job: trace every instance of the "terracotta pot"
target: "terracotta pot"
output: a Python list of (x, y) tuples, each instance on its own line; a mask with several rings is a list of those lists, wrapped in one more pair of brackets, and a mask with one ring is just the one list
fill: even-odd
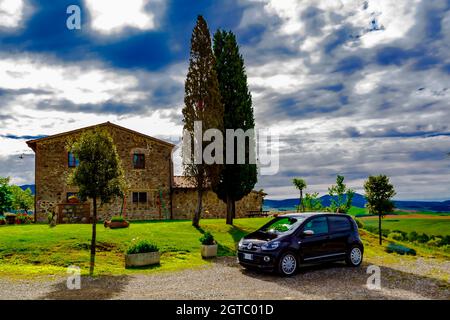
[(147, 252), (149, 253), (127, 254), (125, 256), (125, 266), (128, 267), (135, 267), (151, 265), (158, 264), (160, 263), (160, 257), (161, 253), (159, 252)]
[(129, 223), (126, 221), (123, 221), (119, 222), (109, 222), (108, 224), (109, 228), (113, 229), (120, 228), (125, 228), (129, 227)]
[(217, 253), (218, 245), (216, 244), (212, 245), (201, 245), (201, 254), (203, 258), (212, 258), (217, 256)]

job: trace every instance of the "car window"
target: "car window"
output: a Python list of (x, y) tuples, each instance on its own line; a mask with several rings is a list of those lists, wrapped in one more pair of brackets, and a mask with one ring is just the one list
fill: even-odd
[(260, 229), (260, 231), (274, 233), (279, 234), (291, 232), (297, 228), (304, 219), (303, 217), (278, 217), (271, 221)]
[(340, 232), (347, 231), (351, 230), (351, 225), (349, 219), (345, 217), (331, 216), (328, 217), (330, 226), (331, 232)]
[(311, 220), (304, 226), (303, 231), (307, 230), (311, 230), (313, 231), (315, 235), (328, 233), (328, 225), (326, 217), (316, 217)]

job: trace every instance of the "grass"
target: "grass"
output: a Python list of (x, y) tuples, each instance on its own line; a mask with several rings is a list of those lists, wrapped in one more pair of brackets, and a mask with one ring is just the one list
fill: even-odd
[[(197, 229), (191, 226), (191, 221), (159, 221), (133, 222), (128, 229), (105, 229), (100, 223), (97, 228), (98, 247), (96, 261), (96, 275), (127, 275), (139, 273), (148, 273), (174, 271), (189, 268), (201, 268), (207, 266), (212, 261), (202, 259), (200, 255), (200, 239), (202, 232), (208, 231), (213, 234), (219, 245), (218, 256), (234, 256), (237, 242), (246, 234), (258, 228), (267, 222), (271, 218), (245, 218), (235, 220), (235, 226), (227, 226), (224, 219), (209, 219), (201, 220), (201, 228)], [(46, 225), (30, 225), (0, 226), (0, 277), (7, 277), (13, 279), (33, 278), (39, 276), (65, 275), (69, 265), (81, 266), (82, 274), (86, 275), (89, 268), (89, 250), (91, 231), (91, 225), (77, 224), (58, 225), (54, 228), (50, 228)], [(124, 269), (124, 252), (133, 239), (145, 239), (157, 244), (162, 252), (161, 265), (147, 268)], [(378, 246), (378, 237), (362, 229), (361, 234), (365, 247), (365, 256), (370, 260), (382, 259), (386, 262), (401, 263), (402, 259), (416, 259), (416, 257), (406, 257), (386, 253), (383, 248), (389, 242), (385, 240), (383, 247)], [(406, 243), (407, 246), (416, 249), (418, 257), (432, 257), (449, 261), (450, 255), (435, 248), (427, 248)], [(368, 222), (369, 218), (365, 218), (364, 223)]]
[[(392, 218), (390, 217), (382, 219), (382, 229), (389, 229), (390, 231), (397, 230), (403, 231), (408, 233), (412, 231), (416, 231), (418, 233), (425, 233), (428, 235), (450, 235), (450, 219), (443, 219), (438, 217), (432, 218), (427, 217), (422, 219), (418, 218), (403, 218), (400, 216)], [(378, 227), (378, 218), (360, 218), (365, 226), (371, 226)]]
[[(242, 236), (254, 230), (265, 223), (270, 218), (254, 218), (250, 219), (236, 219), (233, 227), (225, 224), (225, 220), (221, 219), (201, 220), (201, 229), (192, 228), (190, 221), (159, 221), (137, 222), (132, 223), (129, 228), (112, 230), (105, 228), (101, 224), (97, 224), (97, 243), (96, 270), (97, 274), (126, 274), (178, 270), (184, 268), (200, 267), (211, 263), (201, 258), (199, 237), (203, 231), (210, 231), (219, 243), (218, 256), (234, 255), (236, 244)], [(53, 228), (40, 224), (35, 225), (0, 226), (0, 276), (17, 276), (55, 274), (65, 274), (68, 266), (73, 265), (80, 266), (84, 275), (88, 269), (91, 225), (81, 224), (72, 224), (59, 225)], [(145, 239), (157, 244), (162, 253), (161, 266), (144, 269), (124, 269), (124, 252), (133, 239)]]

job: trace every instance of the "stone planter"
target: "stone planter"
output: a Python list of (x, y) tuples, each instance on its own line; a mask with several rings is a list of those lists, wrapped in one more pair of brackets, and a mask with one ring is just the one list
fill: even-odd
[(212, 245), (201, 245), (201, 254), (203, 258), (212, 258), (217, 256), (217, 253), (218, 245), (216, 244)]
[(152, 265), (161, 263), (160, 262), (160, 257), (161, 253), (159, 252), (147, 252), (149, 253), (127, 254), (125, 256), (125, 264), (126, 268), (131, 267), (136, 267)]
[(122, 228), (126, 228), (129, 227), (129, 223), (126, 221), (121, 221), (119, 222), (109, 222), (108, 225), (110, 229)]

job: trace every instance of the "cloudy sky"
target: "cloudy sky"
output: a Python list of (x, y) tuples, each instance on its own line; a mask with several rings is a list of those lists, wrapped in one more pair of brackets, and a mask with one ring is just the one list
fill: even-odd
[[(224, 0), (220, 1), (194, 0), (81, 0), (0, 0), (0, 176), (11, 176), (15, 184), (34, 183), (34, 157), (25, 140), (108, 121), (173, 142), (180, 140), (182, 127), (181, 115), (191, 33), (198, 14), (204, 15), (212, 32), (219, 28), (235, 31), (245, 60), (258, 128), (269, 128), (280, 135), (280, 169), (277, 175), (260, 177), (257, 187), (264, 188), (272, 200), (298, 195), (291, 183), (292, 177), (304, 177), (309, 185), (307, 191), (324, 194), (338, 173), (345, 175), (348, 185), (361, 192), (364, 179), (371, 174), (388, 173), (397, 190), (397, 199), (450, 199), (450, 86), (450, 1), (380, 0)], [(81, 8), (81, 30), (67, 30), (67, 7), (73, 3)]]

